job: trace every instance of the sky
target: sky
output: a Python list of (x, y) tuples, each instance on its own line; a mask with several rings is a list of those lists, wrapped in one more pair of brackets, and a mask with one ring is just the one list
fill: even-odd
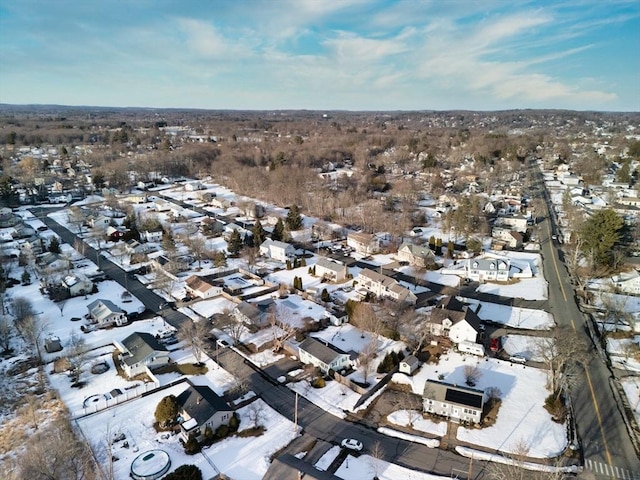
[(200, 0), (180, 1), (158, 0), (0, 0), (0, 103), (269, 110), (282, 109), (339, 110), (497, 110), (523, 108), (548, 108), (609, 111), (640, 111), (640, 0)]

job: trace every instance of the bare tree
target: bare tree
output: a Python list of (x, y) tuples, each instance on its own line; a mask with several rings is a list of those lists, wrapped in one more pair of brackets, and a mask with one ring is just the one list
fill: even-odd
[(19, 478), (28, 478), (34, 480), (92, 480), (96, 479), (95, 467), (90, 450), (86, 444), (77, 439), (70, 425), (66, 420), (56, 420), (40, 430), (38, 434), (31, 436), (24, 451), (19, 457)]
[(384, 449), (380, 441), (376, 441), (372, 446), (370, 453), (370, 459), (369, 461), (371, 470), (374, 476), (373, 479), (378, 480), (380, 474), (383, 468), (384, 464)]
[(225, 356), (225, 364), (224, 366), (225, 370), (233, 374), (234, 378), (234, 382), (229, 391), (230, 394), (239, 396), (243, 395), (249, 391), (249, 384), (246, 378), (240, 375), (241, 373), (246, 367), (243, 362), (243, 358), (240, 356), (235, 354)]
[(0, 344), (3, 353), (8, 353), (11, 349), (11, 338), (12, 326), (10, 322), (9, 317), (5, 315), (0, 313)]
[(22, 321), (26, 317), (34, 315), (35, 311), (34, 312), (33, 306), (30, 300), (24, 297), (17, 297), (13, 299), (12, 306), (13, 313), (18, 323)]
[(578, 365), (586, 363), (588, 346), (585, 340), (574, 332), (567, 328), (557, 328), (554, 333), (554, 336), (540, 339), (537, 345), (537, 354), (547, 366), (547, 389), (558, 398), (562, 393), (562, 389), (571, 377)]
[(229, 335), (235, 344), (240, 344), (242, 334), (247, 330), (244, 324), (236, 319), (232, 312), (226, 309), (221, 314), (214, 315), (213, 322), (213, 327), (222, 331)]
[(270, 327), (271, 325), (273, 340), (273, 352), (280, 352), (282, 349), (286, 341), (295, 336), (296, 328), (293, 323), (294, 321), (289, 310), (285, 308), (279, 307), (274, 311), (269, 314)]
[(69, 343), (67, 349), (67, 360), (69, 361), (72, 378), (72, 383), (78, 383), (80, 378), (82, 365), (85, 363), (87, 355), (87, 348), (85, 339), (76, 332), (74, 330), (69, 337)]
[(194, 322), (192, 319), (183, 323), (178, 331), (178, 337), (187, 344), (187, 346), (191, 348), (197, 364), (200, 365), (202, 357), (205, 353), (206, 341), (206, 337), (209, 332), (209, 327), (205, 321)]
[(358, 359), (363, 375), (363, 383), (368, 384), (368, 380), (369, 376), (372, 372), (373, 368), (373, 361), (375, 357), (377, 349), (377, 341), (373, 340), (369, 341), (360, 353)]
[(37, 315), (30, 315), (16, 323), (23, 337), (35, 350), (38, 362), (42, 362), (41, 344), (44, 333), (48, 327), (48, 322)]
[(259, 428), (262, 426), (262, 422), (265, 420), (265, 416), (264, 405), (261, 400), (257, 400), (252, 403), (248, 406), (247, 412), (252, 428)]
[(353, 324), (362, 330), (367, 331), (372, 333), (376, 339), (382, 333), (384, 326), (382, 319), (378, 316), (371, 305), (360, 301), (355, 307), (351, 319)]
[(465, 379), (466, 384), (472, 387), (476, 385), (482, 375), (482, 371), (480, 369), (477, 365), (464, 365), (463, 372)]

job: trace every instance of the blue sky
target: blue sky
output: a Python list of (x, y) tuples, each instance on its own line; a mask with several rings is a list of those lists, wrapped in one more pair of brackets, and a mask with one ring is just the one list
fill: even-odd
[(173, 1), (153, 0), (0, 0), (0, 103), (246, 109), (440, 110), (451, 109), (493, 110), (519, 108), (563, 108), (581, 110), (640, 111), (640, 0), (567, 0), (545, 1), (505, 0), (206, 0)]

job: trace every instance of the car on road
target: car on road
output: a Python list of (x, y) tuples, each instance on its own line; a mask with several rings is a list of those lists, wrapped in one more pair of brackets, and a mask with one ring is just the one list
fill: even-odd
[(553, 235), (551, 236), (552, 240), (557, 240), (557, 236), (555, 235)]
[(347, 449), (355, 451), (362, 451), (363, 447), (363, 444), (359, 441), (355, 439), (344, 439), (341, 443), (341, 447)]

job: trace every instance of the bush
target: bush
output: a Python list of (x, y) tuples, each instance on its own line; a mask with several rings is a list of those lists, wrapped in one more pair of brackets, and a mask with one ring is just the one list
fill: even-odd
[(404, 358), (404, 353), (402, 352), (391, 351), (386, 354), (382, 361), (379, 365), (377, 371), (379, 373), (388, 373), (392, 371)]
[(210, 442), (214, 437), (214, 433), (209, 425), (205, 429), (204, 436), (206, 441)]
[(170, 395), (163, 398), (158, 404), (155, 411), (155, 418), (158, 423), (161, 427), (166, 426), (174, 421), (179, 411), (179, 406), (176, 398), (174, 395)]
[(545, 400), (544, 407), (552, 416), (552, 420), (558, 423), (564, 423), (568, 414), (568, 410), (565, 403), (563, 395), (556, 393), (551, 393)]
[(326, 385), (326, 381), (321, 377), (317, 377), (311, 382), (311, 386), (315, 388), (324, 388)]
[(226, 437), (229, 435), (230, 431), (229, 427), (226, 425), (220, 425), (216, 430), (215, 434), (217, 439), (221, 439)]
[(228, 427), (231, 432), (236, 432), (238, 429), (240, 424), (240, 420), (236, 412), (235, 414), (235, 411), (229, 421)]
[(193, 465), (182, 465), (173, 472), (164, 477), (164, 480), (202, 480), (202, 474), (200, 470), (197, 466)]
[(199, 443), (194, 436), (190, 436), (186, 443), (184, 447), (185, 451), (188, 455), (192, 455), (196, 454), (200, 452), (201, 448)]

